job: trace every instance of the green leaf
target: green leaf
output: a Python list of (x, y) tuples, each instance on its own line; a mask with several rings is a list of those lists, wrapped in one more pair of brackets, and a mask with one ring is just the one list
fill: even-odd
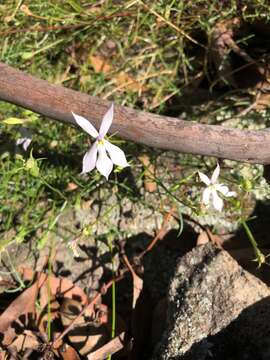
[(67, 2), (76, 12), (81, 13), (85, 11), (76, 0), (67, 0)]
[(2, 121), (4, 123), (10, 125), (14, 125), (26, 123), (24, 122), (27, 120), (23, 119), (22, 119), (14, 117), (9, 117), (11, 118), (8, 118)]
[(34, 122), (38, 120), (39, 119), (39, 115), (38, 114), (31, 111), (27, 109), (25, 109), (22, 114), (23, 114), (23, 116), (28, 120), (26, 121), (33, 122)]
[(17, 243), (21, 243), (23, 242), (25, 238), (28, 233), (29, 232), (25, 229), (21, 229), (17, 235), (16, 234), (15, 240)]
[(244, 191), (249, 192), (252, 190), (253, 186), (252, 187), (252, 182), (248, 179), (247, 178), (243, 178), (242, 183), (242, 184)]
[(32, 52), (23, 52), (21, 56), (23, 60), (27, 60), (31, 59), (34, 55), (34, 53)]

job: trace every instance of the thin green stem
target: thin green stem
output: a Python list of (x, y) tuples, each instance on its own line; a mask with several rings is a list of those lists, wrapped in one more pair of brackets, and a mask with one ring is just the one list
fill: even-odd
[(250, 229), (245, 220), (242, 220), (242, 224), (249, 240), (252, 246), (256, 257), (256, 261), (258, 262), (258, 267), (260, 267), (264, 262), (265, 264), (266, 260), (265, 256), (261, 251), (259, 248), (257, 243)]
[(116, 286), (115, 281), (113, 281), (112, 288), (112, 328), (111, 337), (113, 338), (115, 337), (116, 325)]
[[(113, 245), (111, 236), (109, 234), (108, 239), (108, 244), (110, 249), (111, 255), (111, 260), (113, 276), (112, 285), (112, 313), (111, 334), (111, 338), (113, 338), (115, 337), (116, 329), (116, 284), (114, 280), (115, 274), (115, 269), (113, 255)], [(111, 360), (112, 356), (113, 355), (109, 355), (107, 359), (107, 360)]]
[(58, 194), (59, 196), (65, 200), (66, 200), (66, 198), (62, 193), (61, 191), (55, 188), (46, 181), (44, 177), (40, 176), (41, 181), (49, 188), (54, 192)]
[(14, 274), (15, 277), (19, 284), (19, 287), (15, 289), (10, 290), (6, 290), (6, 292), (10, 292), (11, 293), (16, 292), (25, 288), (25, 285), (20, 275), (14, 266), (8, 251), (6, 250), (4, 250), (6, 254), (12, 270), (11, 273)]

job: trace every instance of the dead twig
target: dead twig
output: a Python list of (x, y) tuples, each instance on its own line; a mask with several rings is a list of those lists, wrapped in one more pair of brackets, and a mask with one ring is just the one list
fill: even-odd
[[(230, 128), (216, 125), (208, 125), (190, 122), (179, 119), (144, 112), (125, 107), (116, 106), (114, 121), (111, 128), (111, 133), (116, 133), (122, 138), (152, 146), (187, 153), (206, 155), (253, 163), (270, 164), (270, 134), (269, 130), (250, 131)], [(53, 85), (44, 80), (28, 75), (5, 64), (0, 63), (0, 99), (29, 109), (53, 119), (75, 125), (75, 121), (72, 116), (71, 111), (90, 119), (96, 127), (99, 127), (102, 117), (110, 105), (107, 101), (57, 85)]]
[(106, 344), (100, 348), (93, 352), (92, 352), (87, 356), (88, 360), (102, 360), (108, 358), (108, 356), (112, 355), (117, 352), (124, 348), (125, 342), (125, 334), (123, 331), (121, 334), (114, 338)]
[(166, 232), (166, 230), (167, 226), (175, 211), (175, 209), (176, 208), (172, 207), (169, 212), (165, 215), (162, 226), (161, 227), (154, 238), (144, 251), (142, 251), (140, 255), (136, 258), (141, 259), (147, 253), (152, 250), (152, 249), (156, 244), (157, 242), (163, 238)]

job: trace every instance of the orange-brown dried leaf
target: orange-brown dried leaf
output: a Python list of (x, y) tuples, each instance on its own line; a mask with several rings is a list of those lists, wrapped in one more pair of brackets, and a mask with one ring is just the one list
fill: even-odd
[(77, 318), (83, 307), (81, 303), (72, 299), (64, 299), (61, 305), (60, 314), (61, 322), (66, 329), (75, 319), (73, 326), (70, 330), (67, 335), (72, 346), (82, 355), (86, 355), (108, 341), (110, 336), (110, 328), (111, 322), (108, 324), (108, 310), (107, 306), (101, 304), (96, 306), (95, 311), (85, 312), (81, 317)]
[(0, 333), (4, 335), (2, 342), (5, 345), (9, 345), (13, 340), (16, 336), (16, 331), (14, 325), (20, 316), (25, 315), (25, 317), (30, 316), (34, 317), (35, 313), (35, 303), (37, 298), (39, 285), (37, 280), (33, 285), (28, 288), (12, 302), (6, 310), (1, 314), (0, 319)]
[(70, 192), (71, 192), (77, 189), (78, 187), (78, 185), (77, 184), (73, 182), (69, 182), (67, 185), (66, 189), (65, 190), (65, 191)]
[(107, 63), (106, 63), (105, 59), (100, 56), (91, 56), (93, 55), (89, 56), (89, 61), (93, 68), (96, 73), (102, 73), (106, 74), (112, 71), (112, 66)]
[[(46, 274), (41, 273), (38, 275), (44, 278), (45, 276), (45, 280), (42, 285), (46, 289), (50, 288), (50, 296), (53, 297), (60, 296), (78, 300), (84, 305), (88, 303), (88, 298), (82, 289), (74, 285), (70, 280), (63, 278), (57, 278), (53, 276), (49, 276)], [(20, 271), (22, 272), (22, 278), (28, 281), (32, 279), (35, 273), (32, 269), (21, 267)], [(41, 290), (42, 296), (42, 307), (46, 306), (48, 302), (48, 295), (49, 295), (47, 290), (45, 291)]]
[(139, 298), (143, 288), (143, 281), (135, 272), (132, 274), (133, 278), (133, 299), (132, 306), (134, 310), (136, 306), (136, 304)]
[(210, 239), (209, 238), (207, 231), (203, 231), (198, 235), (196, 245), (198, 246), (203, 245), (209, 242)]
[[(124, 89), (128, 89), (135, 92), (145, 90), (145, 86), (143, 86), (135, 79), (129, 75), (122, 71), (121, 72), (115, 73), (110, 76), (110, 78), (114, 79), (119, 89), (119, 90)], [(111, 64), (108, 63), (103, 57), (99, 56), (95, 56), (91, 55), (90, 57), (89, 55), (89, 61), (93, 68), (96, 73), (102, 73), (107, 75), (112, 72), (114, 71), (114, 69)]]
[(62, 348), (58, 350), (59, 355), (61, 356), (63, 360), (80, 360), (80, 357), (74, 348), (67, 344), (65, 344), (65, 345), (61, 347)]
[(35, 333), (32, 331), (25, 329), (22, 334), (19, 334), (15, 339), (10, 345), (10, 346), (15, 348), (18, 353), (21, 352), (23, 352), (29, 349), (33, 349), (38, 347), (40, 343), (40, 341)]
[(8, 353), (5, 351), (1, 351), (0, 349), (0, 360), (7, 360), (8, 358)]

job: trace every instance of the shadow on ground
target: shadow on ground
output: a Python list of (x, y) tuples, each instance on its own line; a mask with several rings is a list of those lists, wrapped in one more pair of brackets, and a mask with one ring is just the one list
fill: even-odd
[(224, 329), (220, 332), (213, 336), (210, 336), (193, 345), (189, 352), (180, 359), (187, 360), (266, 360), (270, 358), (270, 297), (267, 297), (242, 311), (241, 314)]

